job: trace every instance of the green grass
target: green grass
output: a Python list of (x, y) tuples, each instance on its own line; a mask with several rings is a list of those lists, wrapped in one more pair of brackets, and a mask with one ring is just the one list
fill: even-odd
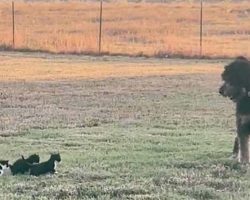
[(58, 174), (53, 176), (32, 177), (26, 175), (0, 178), (0, 199), (127, 199), (172, 199), (176, 200), (197, 199), (250, 199), (250, 191), (249, 170), (247, 166), (242, 166), (230, 158), (235, 131), (234, 108), (231, 102), (221, 97), (217, 94), (220, 78), (219, 74), (195, 74), (189, 75), (118, 78), (99, 80), (20, 82), (8, 82), (2, 83), (2, 90), (6, 94), (1, 99), (1, 135), (0, 139), (1, 149), (1, 159), (9, 159), (13, 161), (23, 155), (27, 156), (32, 153), (39, 153), (42, 160), (46, 160), (51, 152), (61, 152), (62, 162), (58, 167)]

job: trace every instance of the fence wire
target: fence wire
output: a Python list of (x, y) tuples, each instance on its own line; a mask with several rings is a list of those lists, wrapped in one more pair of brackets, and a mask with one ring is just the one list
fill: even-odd
[[(200, 3), (149, 3), (142, 2), (138, 3), (111, 3), (103, 2), (102, 20), (101, 49), (102, 53), (111, 54), (117, 54), (138, 56), (142, 55), (147, 56), (166, 57), (175, 55), (192, 57), (200, 55)], [(15, 3), (15, 48), (20, 50), (39, 51), (46, 51), (58, 53), (80, 53), (97, 54), (99, 51), (100, 6), (99, 2), (83, 2), (79, 1), (69, 2), (23, 2), (19, 1)], [(203, 45), (202, 52), (203, 56), (216, 57), (232, 57), (240, 55), (250, 56), (250, 4), (246, 2), (230, 3), (231, 2), (213, 3), (204, 2), (203, 7), (203, 14), (202, 41)], [(12, 7), (11, 2), (0, 2), (0, 44), (2, 49), (7, 49), (12, 47), (13, 40), (12, 31)]]

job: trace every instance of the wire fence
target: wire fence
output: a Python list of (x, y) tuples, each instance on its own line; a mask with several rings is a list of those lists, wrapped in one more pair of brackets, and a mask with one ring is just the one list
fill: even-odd
[(250, 4), (246, 2), (230, 3), (231, 2), (209, 3), (205, 1), (178, 3), (147, 3), (143, 2), (137, 3), (118, 2), (114, 3), (102, 2), (83, 2), (79, 1), (59, 2), (26, 2), (18, 1), (12, 3), (8, 2), (0, 2), (0, 41), (1, 49), (13, 49), (25, 51), (45, 51), (59, 53), (100, 54), (165, 57), (176, 56), (183, 56), (194, 57), (198, 56), (217, 57), (232, 57), (240, 55), (246, 56), (250, 56)]

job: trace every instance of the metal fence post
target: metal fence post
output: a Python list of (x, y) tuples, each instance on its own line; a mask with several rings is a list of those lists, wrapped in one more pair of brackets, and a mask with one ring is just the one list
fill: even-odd
[(12, 48), (15, 48), (15, 16), (14, 11), (15, 13), (15, 8), (14, 1), (12, 1)]
[(99, 24), (99, 55), (101, 52), (102, 38), (102, 14), (103, 4), (103, 0), (100, 0), (100, 17), (99, 21), (100, 19)]
[(202, 47), (203, 49), (203, 0), (200, 0), (200, 57), (202, 57), (203, 52), (201, 51), (203, 51)]

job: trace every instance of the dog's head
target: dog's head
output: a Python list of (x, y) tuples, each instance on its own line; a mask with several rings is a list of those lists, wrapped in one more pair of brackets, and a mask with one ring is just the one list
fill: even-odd
[(231, 62), (229, 65), (225, 66), (225, 69), (221, 76), (222, 76), (222, 80), (224, 81), (223, 85), (220, 87), (219, 92), (222, 96), (227, 97), (228, 97), (235, 102), (239, 101), (241, 99), (246, 96), (250, 97), (250, 63), (246, 58), (242, 57), (238, 57), (235, 61)]
[(228, 82), (224, 82), (224, 84), (220, 87), (219, 92), (222, 96), (227, 97), (229, 97), (232, 101), (236, 102), (243, 98), (244, 97), (250, 94), (249, 93), (246, 89), (247, 88), (232, 85), (232, 84)]
[(61, 157), (59, 153), (54, 153), (53, 155), (52, 153), (50, 159), (54, 161), (61, 162)]

